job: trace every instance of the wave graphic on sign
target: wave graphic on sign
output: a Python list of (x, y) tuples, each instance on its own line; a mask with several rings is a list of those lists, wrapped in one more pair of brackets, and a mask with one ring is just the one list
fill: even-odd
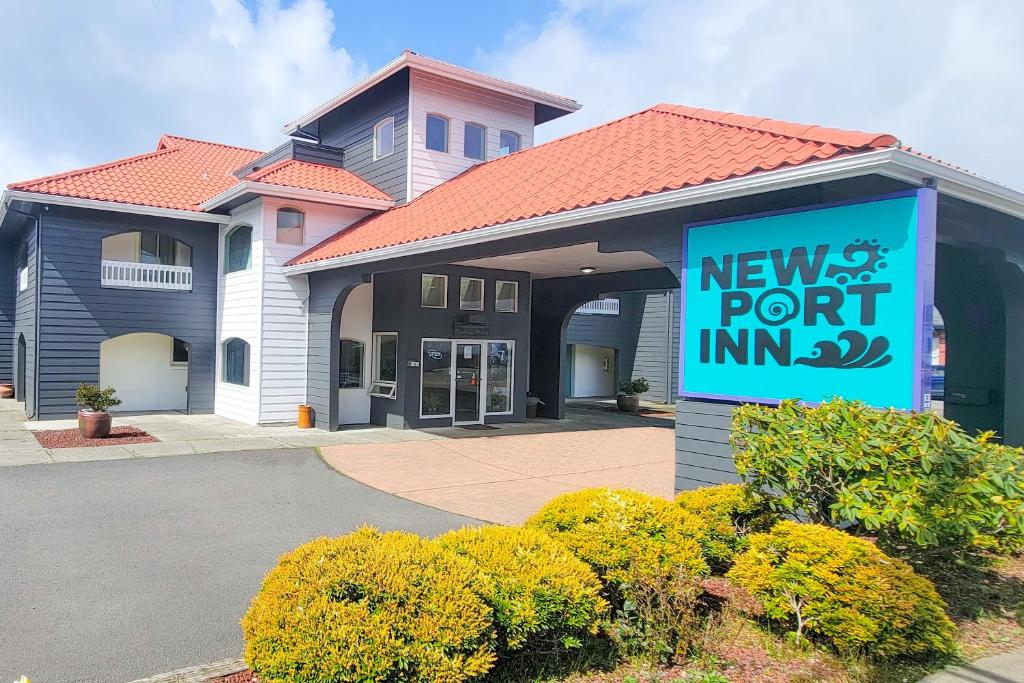
[[(852, 369), (882, 367), (892, 361), (892, 356), (888, 354), (889, 340), (883, 336), (876, 337), (869, 342), (867, 337), (860, 332), (847, 330), (839, 334), (839, 341), (822, 341), (815, 343), (811, 356), (798, 358), (793, 363), (821, 368)], [(846, 343), (848, 347), (844, 354), (839, 342)]]

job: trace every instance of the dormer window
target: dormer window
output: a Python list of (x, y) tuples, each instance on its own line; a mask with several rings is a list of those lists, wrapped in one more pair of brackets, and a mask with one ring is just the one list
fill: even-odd
[(469, 159), (480, 160), (485, 160), (486, 138), (486, 128), (479, 124), (467, 122), (464, 129), (464, 156)]
[(445, 117), (438, 114), (427, 114), (426, 119), (426, 148), (430, 150), (447, 153), (449, 149), (449, 120)]
[(395, 122), (394, 117), (389, 117), (377, 123), (374, 128), (374, 159), (376, 160), (390, 155), (394, 152), (395, 140)]
[(521, 147), (521, 136), (513, 131), (501, 130), (499, 138), (499, 156), (503, 156), (509, 154), (519, 151)]
[(296, 245), (301, 246), (304, 241), (304, 213), (298, 209), (288, 207), (277, 210), (277, 222), (276, 241), (281, 244)]

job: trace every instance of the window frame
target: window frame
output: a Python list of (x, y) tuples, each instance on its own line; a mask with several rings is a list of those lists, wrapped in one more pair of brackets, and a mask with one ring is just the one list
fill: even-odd
[[(339, 340), (339, 360), (338, 389), (363, 389), (366, 385), (366, 344), (363, 340), (347, 337), (341, 337)], [(344, 342), (348, 342), (359, 345), (360, 349), (359, 364), (359, 379), (358, 384), (349, 386), (341, 386), (341, 366), (342, 346)]]
[[(305, 245), (305, 225), (306, 215), (303, 210), (293, 206), (281, 206), (276, 209), (275, 216), (275, 239), (276, 243), (292, 246), (297, 246), (301, 247)], [(282, 211), (288, 214), (298, 214), (301, 218), (301, 223), (298, 228), (299, 242), (282, 241), (280, 235), (281, 232), (280, 219)], [(250, 260), (251, 258), (251, 242), (250, 244)], [(295, 228), (286, 228), (290, 230)]]
[[(245, 340), (239, 337), (229, 337), (221, 342), (221, 382), (232, 386), (249, 387), (251, 382), (251, 345)], [(243, 364), (245, 377), (242, 382), (236, 382), (228, 379), (228, 355), (229, 345), (234, 341), (241, 342), (244, 346)]]
[[(522, 150), (522, 135), (516, 131), (505, 129), (499, 130), (498, 143), (498, 156), (500, 157), (508, 155)], [(507, 152), (502, 152), (502, 150), (506, 148), (501, 145), (501, 137), (506, 134), (514, 136), (517, 142), (515, 150), (511, 150)]]
[[(519, 282), (512, 280), (497, 280), (495, 286), (495, 292), (494, 309), (496, 313), (518, 313), (519, 287)], [(504, 310), (499, 307), (499, 295), (502, 285), (511, 284), (514, 288), (514, 295), (512, 299), (512, 306), (511, 310)]]
[[(170, 364), (171, 367), (187, 367), (189, 362), (190, 350), (190, 343), (176, 337), (172, 337), (171, 345)], [(186, 359), (183, 361), (175, 360), (176, 342), (181, 342), (185, 347)]]
[[(398, 344), (399, 336), (398, 332), (382, 331), (372, 333), (371, 362), (370, 382), (368, 386), (368, 392), (370, 396), (395, 400), (397, 396), (397, 388), (399, 373), (398, 363), (399, 357), (399, 348)], [(380, 377), (380, 348), (381, 340), (385, 337), (394, 337), (395, 343), (395, 381), (383, 380)], [(377, 391), (378, 388), (384, 388), (388, 391)]]
[[(515, 357), (516, 341), (512, 339), (491, 339), (484, 341), (484, 363), (483, 363), (485, 383), (484, 387), (483, 416), (505, 416), (515, 414)], [(505, 411), (493, 412), (487, 410), (490, 387), (490, 367), (488, 362), (490, 357), (490, 344), (507, 344), (509, 349), (508, 378), (508, 401), (509, 409)]]
[[(454, 425), (455, 405), (455, 351), (459, 339), (426, 337), (421, 339), (418, 360), (420, 364), (419, 371), (419, 386), (417, 414), (421, 420), (440, 419), (450, 419)], [(438, 414), (424, 415), (423, 410), (424, 384), (424, 373), (423, 358), (425, 347), (428, 343), (446, 343), (450, 344), (449, 359), (449, 399), (448, 412), (444, 414)]]
[(29, 286), (28, 248), (26, 244), (22, 244), (18, 251), (16, 259), (16, 277), (17, 291), (20, 293), (26, 291)]
[[(395, 117), (391, 116), (380, 120), (373, 126), (373, 159), (374, 161), (388, 157), (395, 153), (395, 140), (396, 126)], [(381, 140), (380, 133), (381, 128), (389, 123), (391, 126), (391, 150), (386, 153), (380, 153), (379, 149)]]
[[(486, 294), (485, 278), (481, 277), (460, 276), (459, 291), (459, 310), (481, 312), (485, 310)], [(463, 297), (465, 284), (472, 281), (476, 281), (480, 283), (480, 290), (479, 307), (467, 307)]]
[[(224, 243), (223, 270), (225, 275), (245, 272), (252, 269), (252, 239), (254, 231), (252, 225), (245, 223), (241, 223), (232, 226), (225, 232)], [(249, 232), (249, 238), (248, 253), (245, 268), (231, 269), (231, 239), (239, 230), (247, 229)]]
[[(463, 147), (463, 157), (469, 159), (476, 161), (486, 161), (487, 157), (487, 127), (479, 123), (470, 121), (466, 121), (464, 124)], [(480, 157), (470, 156), (466, 150), (466, 132), (471, 128), (475, 128), (481, 131), (481, 146)]]
[[(421, 298), (420, 307), (437, 310), (446, 310), (448, 307), (448, 290), (449, 284), (448, 275), (429, 273), (421, 273)], [(444, 282), (444, 285), (442, 290), (444, 295), (443, 305), (438, 306), (428, 305), (424, 303), (424, 288), (423, 290), (424, 279), (429, 277), (432, 278), (442, 278)]]
[[(451, 144), (451, 121), (450, 117), (434, 112), (427, 112), (425, 116), (424, 141), (424, 146), (427, 151), (442, 153), (446, 154), (450, 152)], [(432, 117), (444, 121), (445, 125), (444, 150), (435, 149), (429, 146), (429, 122)]]

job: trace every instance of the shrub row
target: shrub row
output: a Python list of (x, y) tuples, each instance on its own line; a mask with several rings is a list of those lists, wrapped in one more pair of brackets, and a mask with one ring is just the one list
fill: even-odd
[(775, 520), (764, 501), (742, 486), (722, 486), (680, 494), (675, 504), (631, 490), (596, 489), (567, 494), (552, 501), (520, 527), (468, 527), (428, 541), (408, 532), (382, 532), (366, 527), (341, 538), (320, 538), (284, 555), (266, 578), (243, 621), (246, 661), (262, 681), (468, 681), (514, 659), (556, 659), (593, 643), (603, 625), (624, 652), (668, 659), (687, 650), (686, 634), (697, 619), (701, 580), (713, 566), (760, 601), (767, 617), (794, 628), (798, 639), (808, 635), (830, 641), (837, 649), (886, 656), (951, 651), (953, 628), (931, 583), (868, 542), (822, 526)]

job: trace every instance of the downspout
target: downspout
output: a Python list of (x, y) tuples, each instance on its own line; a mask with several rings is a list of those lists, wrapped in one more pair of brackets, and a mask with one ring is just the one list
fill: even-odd
[[(34, 331), (33, 346), (34, 356), (33, 379), (33, 399), (34, 405), (31, 406), (31, 413), (28, 413), (30, 407), (26, 399), (26, 416), (32, 419), (36, 417), (38, 402), (39, 374), (38, 370), (39, 362), (39, 348), (41, 281), (41, 220), (40, 215), (19, 210), (7, 205), (6, 210), (34, 221), (35, 225), (35, 287), (34, 318), (33, 325)], [(15, 307), (16, 309), (17, 292), (15, 298)]]

